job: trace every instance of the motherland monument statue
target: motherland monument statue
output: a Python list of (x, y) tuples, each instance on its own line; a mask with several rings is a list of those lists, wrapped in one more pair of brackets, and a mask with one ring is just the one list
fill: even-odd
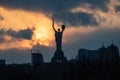
[(56, 50), (54, 54), (54, 56), (51, 61), (53, 63), (63, 63), (67, 61), (65, 55), (64, 57), (64, 53), (62, 49), (62, 36), (65, 29), (65, 25), (61, 25), (62, 29), (61, 31), (59, 27), (58, 30), (55, 29), (54, 24), (54, 17), (52, 21), (52, 26), (55, 33), (55, 38), (56, 46)]

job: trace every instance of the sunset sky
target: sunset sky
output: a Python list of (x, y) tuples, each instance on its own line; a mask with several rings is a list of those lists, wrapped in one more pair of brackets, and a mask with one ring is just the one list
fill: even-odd
[(54, 15), (55, 19), (55, 27), (56, 29), (60, 28), (60, 25), (65, 24), (66, 28), (63, 34), (63, 50), (68, 60), (75, 57), (77, 54), (78, 49), (83, 48), (92, 49), (92, 50), (100, 48), (104, 42), (106, 47), (112, 44), (112, 40), (120, 50), (120, 0), (0, 0), (0, 59), (6, 59), (7, 64), (8, 63), (26, 63), (31, 62), (30, 55), (30, 50), (35, 50), (33, 51), (39, 50), (43, 54), (45, 62), (49, 62), (54, 54), (55, 48), (54, 32), (52, 28), (52, 18)]

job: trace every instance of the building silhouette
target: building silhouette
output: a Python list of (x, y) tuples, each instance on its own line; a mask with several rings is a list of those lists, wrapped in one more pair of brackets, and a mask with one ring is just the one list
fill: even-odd
[(78, 56), (77, 57), (79, 61), (85, 61), (87, 58), (88, 50), (86, 49), (79, 49), (78, 52)]
[[(97, 51), (98, 50), (93, 50), (83, 49), (79, 49), (78, 52), (77, 59), (78, 61), (83, 63), (88, 64), (90, 62), (93, 62), (97, 60), (97, 56), (96, 58), (97, 54), (96, 55)], [(89, 62), (87, 61), (89, 60)]]
[(44, 63), (43, 56), (41, 53), (37, 52), (38, 53), (31, 53), (31, 58), (32, 66), (40, 66)]
[(109, 46), (108, 46), (107, 50), (108, 54), (108, 56), (107, 56), (109, 60), (107, 61), (111, 62), (109, 63), (114, 65), (118, 63), (119, 59), (119, 50), (117, 46), (113, 44), (115, 43), (111, 42), (113, 43)]
[(98, 54), (97, 58), (99, 59), (97, 59), (99, 66), (100, 67), (104, 67), (106, 63), (107, 58), (106, 60), (106, 58), (108, 54), (107, 51), (107, 49), (104, 45), (104, 43), (102, 47), (98, 49), (98, 53), (96, 54)]
[(106, 48), (104, 45), (104, 43), (102, 47), (96, 50), (81, 49), (78, 50), (77, 60), (80, 62), (83, 62), (88, 63), (92, 61), (94, 62), (98, 62), (96, 63), (100, 65), (99, 66), (103, 67), (113, 65), (118, 64), (119, 60), (119, 50), (117, 46), (112, 43), (111, 45)]
[(6, 61), (4, 59), (0, 59), (0, 67), (4, 67), (6, 65)]

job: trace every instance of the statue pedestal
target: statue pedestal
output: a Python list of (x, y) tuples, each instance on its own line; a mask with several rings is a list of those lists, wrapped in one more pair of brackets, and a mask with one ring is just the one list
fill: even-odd
[(64, 57), (64, 52), (61, 50), (57, 50), (56, 52), (55, 50), (54, 57), (53, 56), (51, 62), (54, 63), (65, 63), (67, 60), (65, 56)]

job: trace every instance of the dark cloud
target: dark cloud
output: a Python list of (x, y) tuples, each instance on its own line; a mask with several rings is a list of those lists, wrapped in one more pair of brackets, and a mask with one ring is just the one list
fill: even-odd
[(0, 29), (0, 35), (4, 35), (6, 33), (4, 29)]
[(80, 0), (81, 2), (91, 4), (91, 9), (100, 9), (104, 11), (108, 11), (108, 8), (106, 4), (108, 4), (110, 0)]
[(30, 1), (26, 0), (0, 0), (0, 5), (11, 8), (16, 8), (14, 9), (18, 8), (27, 10), (40, 11), (41, 11), (48, 15), (50, 12), (54, 12), (52, 13), (58, 18), (55, 18), (59, 20), (57, 21), (64, 22), (65, 24), (67, 23), (74, 26), (82, 24), (80, 25), (96, 25), (96, 21), (94, 17), (93, 16), (93, 15), (85, 13), (78, 13), (80, 14), (72, 13), (71, 14), (70, 9), (80, 6), (83, 6), (83, 4), (89, 4), (92, 6), (89, 8), (94, 9), (100, 9), (104, 11), (108, 11), (108, 7), (105, 5), (109, 3), (109, 0), (68, 0), (70, 1), (64, 0), (59, 0), (61, 1), (55, 0), (28, 0)]
[(115, 7), (116, 12), (120, 12), (120, 5), (118, 5), (116, 6)]
[(8, 35), (15, 38), (22, 39), (31, 39), (33, 34), (33, 31), (31, 29), (27, 28), (28, 29), (20, 30), (18, 32), (11, 29), (8, 30), (0, 29), (0, 34), (1, 36), (6, 34), (7, 35)]
[(18, 32), (18, 36), (21, 38), (28, 39), (32, 39), (33, 31), (32, 30), (28, 28), (29, 29), (21, 30)]
[[(96, 20), (97, 19), (95, 19), (93, 14), (83, 13), (85, 12), (77, 13), (72, 13), (68, 12), (70, 13), (65, 13), (57, 15), (56, 13), (55, 17), (58, 21), (58, 23), (61, 19), (63, 23), (66, 24), (68, 23), (69, 24), (73, 26), (77, 26), (82, 25), (86, 26), (91, 25), (97, 25), (98, 24)], [(62, 17), (63, 16), (65, 17)]]
[(3, 43), (5, 40), (3, 37), (0, 37), (0, 43)]
[(14, 8), (18, 8), (29, 9), (33, 9), (38, 10), (36, 9), (41, 10), (42, 9), (43, 10), (47, 10), (45, 11), (50, 10), (51, 10), (51, 9), (55, 11), (59, 11), (60, 9), (60, 11), (65, 9), (69, 9), (73, 7), (75, 7), (83, 3), (87, 3), (93, 5), (95, 9), (96, 8), (99, 8), (103, 10), (107, 10), (107, 6), (105, 5), (110, 1), (108, 0), (68, 0), (70, 1), (63, 0), (57, 1), (59, 0), (28, 0), (30, 1), (26, 0), (0, 0), (0, 4), (3, 5)]

